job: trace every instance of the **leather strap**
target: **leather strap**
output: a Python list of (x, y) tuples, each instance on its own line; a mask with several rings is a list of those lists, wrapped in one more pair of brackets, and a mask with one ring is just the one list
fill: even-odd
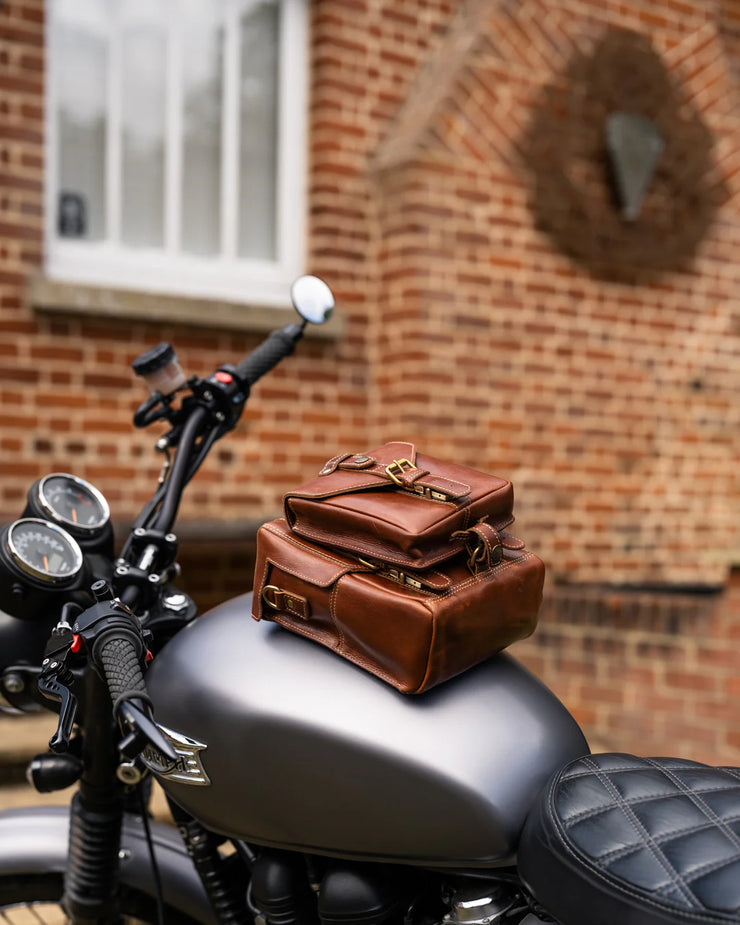
[(488, 569), (500, 562), (503, 556), (503, 544), (499, 532), (491, 525), (482, 520), (469, 529), (453, 533), (452, 537), (464, 537), (465, 545), (469, 555), (468, 566), (473, 574), (477, 574), (481, 571)]
[(331, 474), (339, 468), (344, 470), (357, 471), (364, 470), (376, 465), (376, 461), (373, 457), (366, 455), (345, 453), (334, 457), (326, 462), (318, 474), (321, 476), (326, 476)]
[(417, 467), (414, 461), (407, 458), (393, 459), (386, 463), (366, 454), (355, 454), (345, 453), (334, 457), (325, 463), (318, 476), (328, 476), (338, 470), (345, 471), (359, 471), (379, 479), (386, 483), (391, 482), (401, 489), (439, 501), (458, 501), (470, 494), (471, 489), (469, 485), (438, 475), (434, 475), (428, 470)]
[(279, 612), (286, 611), (295, 615), (304, 620), (308, 620), (311, 614), (310, 602), (303, 596), (293, 593), (285, 591), (274, 585), (267, 585), (262, 590), (262, 599), (271, 609)]

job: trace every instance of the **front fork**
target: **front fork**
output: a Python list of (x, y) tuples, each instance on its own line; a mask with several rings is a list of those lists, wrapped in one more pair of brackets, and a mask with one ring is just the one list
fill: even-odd
[[(84, 717), (85, 736), (82, 748), (83, 772), (71, 804), (67, 867), (65, 872), (62, 905), (73, 925), (112, 925), (119, 921), (119, 859), (125, 802), (125, 786), (119, 781), (116, 773), (120, 759), (118, 751), (120, 732), (111, 720), (111, 707), (107, 684), (91, 669), (85, 678)], [(246, 890), (240, 890), (227, 871), (213, 840), (198, 822), (174, 804), (169, 805), (219, 924), (228, 925), (250, 922), (246, 905)]]
[(106, 925), (118, 920), (118, 871), (124, 804), (124, 787), (116, 775), (119, 758), (117, 746), (120, 735), (111, 718), (111, 706), (107, 686), (94, 670), (90, 670), (85, 679), (85, 734), (82, 748), (83, 772), (71, 805), (68, 858), (64, 880), (63, 909), (75, 925)]

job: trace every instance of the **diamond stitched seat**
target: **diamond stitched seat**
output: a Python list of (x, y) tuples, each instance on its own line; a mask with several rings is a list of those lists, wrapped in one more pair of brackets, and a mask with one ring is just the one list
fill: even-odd
[(559, 771), (551, 780), (528, 817), (519, 848), (519, 865), (523, 878), (539, 902), (564, 925), (653, 925), (682, 922), (740, 924), (740, 768), (714, 768), (687, 760), (666, 758), (650, 759), (621, 754), (606, 754), (582, 757)]

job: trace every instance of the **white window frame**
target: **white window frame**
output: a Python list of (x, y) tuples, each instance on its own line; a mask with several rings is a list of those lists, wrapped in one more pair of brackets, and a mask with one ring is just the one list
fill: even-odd
[(239, 45), (237, 1), (229, 0), (223, 67), (223, 87), (221, 223), (221, 253), (213, 257), (199, 257), (179, 251), (182, 145), (178, 143), (182, 132), (181, 47), (176, 29), (168, 33), (166, 61), (168, 89), (165, 125), (164, 246), (156, 249), (130, 248), (121, 244), (121, 101), (116, 89), (120, 72), (120, 53), (114, 38), (108, 54), (108, 79), (109, 95), (105, 174), (106, 204), (106, 239), (97, 243), (60, 238), (57, 232), (58, 197), (57, 60), (54, 44), (54, 0), (47, 0), (46, 140), (46, 274), (51, 280), (89, 285), (285, 307), (290, 283), (303, 272), (305, 257), (307, 141), (307, 65), (308, 23), (307, 0), (280, 0), (280, 40), (278, 74), (278, 154), (275, 221), (276, 261), (237, 257), (239, 105)]

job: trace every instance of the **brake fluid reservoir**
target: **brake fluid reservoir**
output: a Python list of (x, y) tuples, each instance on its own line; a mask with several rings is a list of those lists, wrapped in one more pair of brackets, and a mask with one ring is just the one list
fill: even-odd
[(163, 395), (170, 395), (185, 384), (186, 377), (178, 361), (177, 355), (170, 344), (164, 342), (159, 344), (137, 357), (132, 364), (133, 371), (143, 379), (152, 393), (159, 392)]

